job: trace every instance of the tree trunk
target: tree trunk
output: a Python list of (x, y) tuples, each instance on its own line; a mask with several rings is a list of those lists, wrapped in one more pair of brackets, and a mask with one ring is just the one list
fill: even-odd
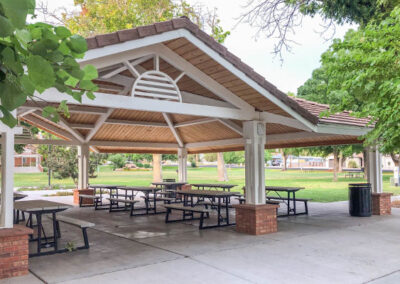
[(338, 177), (339, 163), (339, 151), (336, 149), (334, 149), (333, 152), (333, 181), (336, 182), (338, 181)]
[(162, 180), (162, 155), (160, 154), (153, 154), (153, 182), (161, 182)]
[(343, 172), (343, 162), (344, 158), (343, 160), (343, 155), (341, 154), (340, 153), (339, 158), (338, 171), (339, 173)]
[(225, 163), (224, 159), (223, 154), (224, 153), (220, 152), (218, 153), (217, 154), (217, 163), (218, 177), (218, 181), (228, 181), (228, 178)]
[(287, 156), (283, 149), (281, 149), (282, 163), (283, 161), (282, 171), (286, 171), (287, 169)]
[(367, 150), (364, 150), (363, 153), (363, 161), (364, 175), (364, 179), (367, 180), (368, 180), (369, 169), (368, 169), (369, 167), (368, 154)]

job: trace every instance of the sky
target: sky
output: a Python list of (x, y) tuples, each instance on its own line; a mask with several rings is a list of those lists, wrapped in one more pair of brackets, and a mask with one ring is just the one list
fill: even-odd
[[(284, 92), (291, 92), (296, 93), (298, 87), (311, 77), (312, 71), (320, 66), (320, 55), (331, 45), (331, 40), (325, 40), (331, 33), (327, 36), (321, 36), (323, 20), (318, 17), (312, 18), (308, 17), (303, 20), (302, 26), (296, 27), (291, 38), (298, 44), (292, 45), (291, 53), (283, 52), (283, 62), (277, 57), (272, 54), (275, 39), (269, 39), (262, 35), (256, 39), (255, 37), (257, 30), (244, 23), (237, 25), (238, 18), (245, 10), (244, 6), (248, 0), (187, 0), (192, 4), (202, 5), (210, 9), (216, 8), (223, 28), (231, 32), (224, 44), (229, 50), (250, 66), (257, 72), (262, 75), (270, 82)], [(47, 1), (49, 9), (56, 9), (62, 7), (73, 8), (73, 0)], [(334, 38), (342, 38), (349, 28), (356, 28), (353, 26), (345, 25), (336, 27)]]

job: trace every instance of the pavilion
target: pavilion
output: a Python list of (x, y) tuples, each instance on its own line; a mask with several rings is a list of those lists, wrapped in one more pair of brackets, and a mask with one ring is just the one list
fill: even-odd
[[(367, 126), (368, 120), (356, 118), (345, 112), (325, 117), (319, 117), (320, 112), (327, 110), (328, 106), (290, 97), (279, 90), (185, 17), (93, 37), (87, 39), (89, 50), (80, 62), (81, 66), (92, 64), (99, 70), (98, 87), (94, 101), (85, 97), (80, 104), (70, 96), (51, 89), (37, 96), (42, 100), (29, 100), (17, 110), (17, 118), (61, 138), (51, 140), (13, 137), (21, 132), (20, 128), (11, 129), (1, 124), (2, 170), (2, 199), (0, 228), (13, 228), (13, 144), (40, 144), (69, 145), (78, 147), (79, 159), (79, 190), (88, 186), (88, 160), (90, 151), (109, 153), (178, 153), (179, 181), (187, 181), (187, 154), (244, 150), (246, 161), (246, 202), (254, 208), (265, 205), (265, 183), (264, 164), (264, 149), (307, 146), (353, 144), (363, 142), (358, 138), (372, 129)], [(368, 176), (374, 193), (382, 193), (382, 179), (380, 163), (380, 153), (375, 149), (369, 149), (369, 158)], [(55, 123), (41, 115), (41, 109), (47, 105), (57, 104), (64, 100), (68, 101), (70, 117), (62, 117), (59, 122)]]

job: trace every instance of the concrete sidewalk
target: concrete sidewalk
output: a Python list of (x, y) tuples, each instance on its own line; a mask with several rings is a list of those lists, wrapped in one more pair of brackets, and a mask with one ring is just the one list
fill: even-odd
[[(310, 203), (310, 216), (301, 216), (286, 218), (279, 218), (277, 233), (261, 236), (252, 236), (236, 233), (233, 227), (199, 231), (196, 223), (184, 223), (164, 224), (164, 215), (137, 217), (129, 217), (127, 212), (118, 212), (110, 214), (106, 211), (95, 211), (91, 208), (73, 208), (62, 214), (96, 223), (96, 228), (88, 230), (91, 246), (90, 250), (38, 257), (30, 259), (30, 275), (3, 281), (5, 283), (107, 283), (251, 283), (400, 283), (400, 209), (393, 209), (393, 216), (375, 216), (368, 218), (348, 217), (347, 201), (334, 203)], [(78, 244), (82, 241), (79, 229), (62, 224), (62, 242), (73, 240)]]

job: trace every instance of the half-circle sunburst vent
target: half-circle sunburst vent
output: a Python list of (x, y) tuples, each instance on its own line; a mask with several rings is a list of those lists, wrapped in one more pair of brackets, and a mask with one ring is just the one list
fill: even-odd
[(165, 100), (182, 102), (182, 99), (180, 91), (173, 79), (166, 74), (162, 72), (158, 71), (147, 71), (138, 77), (133, 86), (132, 93), (132, 97), (139, 97), (152, 98), (161, 100)]

